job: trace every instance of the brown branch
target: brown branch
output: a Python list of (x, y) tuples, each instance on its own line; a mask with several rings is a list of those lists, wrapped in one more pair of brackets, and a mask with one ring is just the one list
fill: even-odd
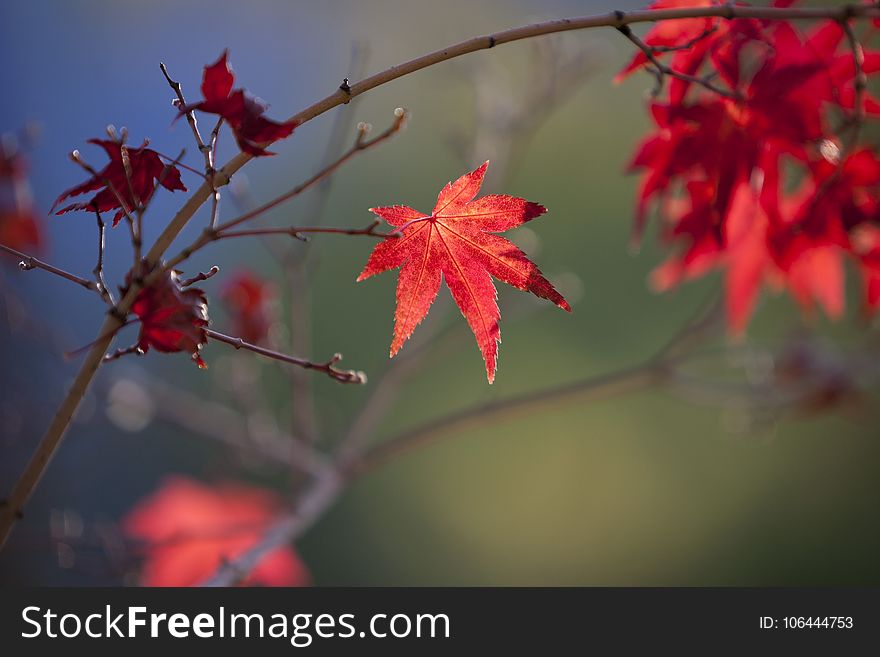
[(460, 431), (469, 424), (503, 416), (507, 418), (532, 410), (536, 407), (552, 403), (562, 403), (575, 398), (582, 403), (646, 388), (662, 380), (666, 371), (666, 362), (658, 361), (628, 369), (624, 369), (614, 373), (510, 398), (467, 409), (404, 432), (374, 447), (361, 457), (339, 465), (345, 473), (359, 475), (375, 468), (405, 453), (433, 442), (453, 429)]
[[(313, 271), (309, 257), (313, 252), (305, 245), (300, 248), (288, 248), (283, 250), (280, 262), (284, 274), (285, 292), (288, 302), (287, 312), (290, 350), (294, 353), (308, 353), (312, 352), (313, 312), (309, 279)], [(314, 445), (320, 438), (320, 428), (314, 390), (315, 379), (307, 371), (300, 368), (288, 368), (290, 411), (290, 432), (308, 445)], [(347, 146), (347, 140), (360, 99), (356, 99), (335, 115), (320, 163), (320, 167), (327, 167), (343, 154)], [(326, 218), (326, 210), (335, 177), (330, 175), (317, 184), (310, 197), (304, 215), (317, 225), (322, 225)], [(356, 42), (352, 44), (347, 70), (353, 79), (365, 75), (369, 51), (367, 44)], [(298, 487), (304, 483), (297, 477), (293, 484)]]
[[(365, 125), (360, 129), (356, 140), (352, 147), (336, 160), (299, 185), (269, 202), (236, 218), (226, 222), (212, 229), (205, 230), (195, 241), (185, 248), (176, 256), (166, 263), (165, 268), (173, 268), (207, 245), (224, 237), (239, 237), (261, 233), (240, 231), (234, 232), (230, 230), (301, 194), (331, 175), (343, 165), (359, 153), (364, 152), (386, 141), (396, 134), (404, 127), (407, 114), (405, 110), (398, 108), (395, 112), (395, 120), (387, 130), (372, 139), (366, 139), (369, 128)], [(325, 229), (315, 226), (311, 232), (342, 232), (337, 229)], [(361, 230), (350, 234), (364, 234)]]
[(209, 224), (210, 230), (215, 227), (219, 211), (220, 194), (215, 181), (216, 172), (214, 158), (217, 139), (223, 120), (221, 116), (212, 132), (210, 142), (206, 144), (201, 136), (194, 110), (188, 108), (182, 89), (182, 85), (171, 78), (164, 63), (160, 63), (160, 70), (177, 97), (176, 105), (185, 115), (199, 150), (203, 155), (205, 163), (205, 171), (204, 176), (212, 191), (212, 206)]
[(361, 475), (410, 449), (422, 446), (437, 438), (441, 430), (457, 427), (469, 420), (488, 419), (503, 411), (508, 413), (548, 402), (558, 395), (560, 399), (577, 397), (581, 392), (591, 398), (645, 387), (656, 380), (640, 367), (549, 390), (517, 397), (463, 412), (398, 436), (361, 457), (338, 462), (336, 467), (329, 467), (315, 479), (300, 500), (294, 512), (281, 518), (263, 535), (258, 543), (236, 558), (222, 565), (213, 576), (200, 585), (209, 587), (230, 586), (245, 578), (267, 553), (278, 547), (289, 543), (304, 534), (338, 498), (350, 480)]
[[(864, 50), (857, 38), (849, 20), (841, 20), (840, 24), (843, 30), (852, 53), (855, 73), (854, 80), (854, 103), (853, 114), (851, 118), (851, 124), (853, 128), (853, 132), (846, 152), (851, 151), (856, 145), (865, 121), (865, 95), (867, 87), (867, 76), (864, 70)], [(846, 159), (842, 155), (841, 160)]]
[(203, 154), (205, 161), (206, 172), (213, 169), (210, 148), (204, 143), (198, 127), (198, 123), (193, 110), (187, 110), (187, 105), (182, 90), (182, 86), (179, 82), (172, 79), (164, 63), (160, 62), (159, 67), (163, 75), (171, 88), (177, 97), (177, 101), (174, 104), (185, 116), (190, 127), (199, 150)]
[[(554, 33), (594, 28), (610, 27), (688, 18), (752, 18), (762, 20), (872, 19), (880, 17), (880, 9), (867, 5), (848, 5), (830, 8), (756, 7), (727, 4), (704, 7), (675, 8), (659, 10), (618, 11), (597, 15), (552, 20), (472, 38), (394, 66), (354, 84), (349, 84), (287, 119), (301, 125), (340, 105), (348, 103), (351, 99), (378, 87), (415, 72), (458, 57), (504, 44)], [(191, 197), (166, 227), (146, 257), (155, 265), (197, 210), (210, 197), (212, 186), (204, 183)], [(239, 153), (218, 170), (215, 181), (218, 187), (228, 184), (232, 176), (254, 157), (246, 153)]]
[[(102, 178), (102, 182), (108, 187), (118, 202), (129, 227), (134, 254), (135, 267), (140, 262), (142, 243), (138, 229), (138, 225), (126, 201), (109, 178)], [(100, 174), (93, 167), (83, 160), (78, 150), (73, 150), (69, 155), (70, 159), (95, 178), (100, 178)], [(110, 126), (107, 131), (109, 136), (113, 139), (118, 139), (115, 130)], [(131, 182), (128, 170), (130, 166), (125, 169), (129, 187), (131, 190)], [(127, 154), (123, 159), (123, 163), (128, 162)], [(121, 152), (125, 152), (124, 147), (120, 142)], [(134, 198), (133, 189), (130, 196)]]
[(716, 32), (717, 32), (717, 26), (712, 26), (703, 31), (703, 32), (682, 44), (673, 46), (667, 45), (653, 45), (649, 46), (651, 50), (654, 54), (662, 54), (681, 51), (688, 50), (701, 41), (707, 38)]
[[(266, 461), (285, 464), (316, 477), (327, 465), (325, 457), (302, 440), (297, 440), (275, 429), (262, 428), (260, 437), (255, 434), (248, 421), (225, 404), (204, 399), (186, 390), (172, 387), (165, 381), (147, 380), (150, 396), (154, 399), (157, 415), (160, 419), (200, 436), (220, 442), (244, 453), (257, 456)], [(269, 435), (262, 435), (265, 430)]]
[(164, 158), (169, 160), (164, 166), (150, 194), (144, 202), (142, 208), (144, 212), (148, 209), (160, 187), (172, 170), (178, 166), (184, 166), (181, 161), (186, 153), (186, 149), (181, 149), (176, 158)]
[(23, 271), (29, 271), (35, 269), (41, 269), (55, 275), (77, 284), (90, 291), (99, 292), (97, 284), (93, 281), (81, 277), (49, 264), (33, 256), (24, 253), (0, 243), (0, 250), (20, 259), (19, 268)]
[(128, 347), (118, 349), (112, 353), (104, 356), (103, 361), (105, 363), (117, 360), (128, 355), (144, 355), (143, 351), (137, 343)]
[(363, 418), (363, 429), (353, 429), (337, 448), (333, 465), (317, 476), (302, 498), (296, 512), (280, 519), (257, 544), (235, 559), (225, 564), (203, 586), (228, 586), (236, 583), (249, 573), (264, 555), (274, 548), (294, 540), (305, 532), (336, 500), (352, 480), (411, 450), (431, 443), (449, 430), (470, 423), (481, 422), (504, 414), (508, 417), (544, 404), (559, 403), (572, 399), (598, 399), (646, 388), (670, 377), (680, 356), (677, 350), (684, 336), (706, 337), (707, 322), (716, 315), (716, 305), (711, 304), (706, 311), (705, 304), (653, 356), (637, 366), (555, 387), (510, 398), (467, 409), (404, 432), (364, 453), (363, 443), (373, 417)]
[(260, 228), (237, 231), (219, 232), (215, 240), (253, 236), (287, 235), (305, 242), (304, 234), (313, 233), (336, 234), (354, 236), (369, 236), (383, 239), (388, 238), (394, 239), (399, 234), (376, 230), (381, 222), (375, 221), (360, 229), (351, 228), (310, 226), (297, 226), (273, 228)]
[(204, 173), (180, 161), (180, 156), (173, 158), (164, 153), (154, 150), (159, 157), (167, 161), (166, 163), (170, 163), (177, 167), (184, 169), (196, 175), (205, 180), (206, 178)]
[(247, 342), (238, 337), (229, 336), (207, 328), (206, 333), (210, 338), (229, 345), (237, 349), (245, 349), (272, 359), (291, 364), (307, 369), (322, 372), (331, 378), (341, 383), (362, 384), (366, 383), (366, 375), (360, 371), (338, 369), (334, 366), (343, 358), (340, 354), (336, 354), (326, 362), (316, 362), (282, 353)]
[(300, 499), (294, 512), (283, 517), (267, 530), (258, 543), (237, 557), (224, 563), (213, 576), (200, 585), (207, 587), (220, 587), (233, 585), (245, 578), (259, 563), (263, 557), (277, 547), (287, 544), (304, 533), (319, 519), (338, 497), (343, 489), (344, 481), (332, 467), (327, 467), (314, 481), (312, 485)]
[(352, 147), (341, 156), (306, 181), (298, 185), (287, 192), (239, 217), (226, 222), (215, 228), (218, 233), (232, 228), (263, 214), (268, 211), (301, 194), (308, 189), (328, 178), (357, 154), (366, 151), (383, 143), (402, 130), (406, 123), (407, 113), (403, 108), (397, 108), (394, 113), (395, 118), (391, 126), (382, 133), (371, 139), (367, 139), (371, 126), (363, 123), (359, 125), (358, 135)]
[(181, 281), (180, 285), (183, 289), (196, 283), (210, 279), (220, 271), (219, 267), (215, 265), (210, 268), (207, 272), (200, 272), (195, 276)]
[[(679, 8), (625, 12), (619, 11), (600, 15), (553, 20), (473, 38), (421, 56), (385, 70), (354, 84), (338, 89), (325, 98), (300, 111), (289, 119), (300, 125), (370, 90), (417, 71), (479, 50), (490, 49), (503, 44), (557, 32), (689, 18), (712, 17), (731, 19), (752, 18), (764, 20), (869, 19), (880, 18), (880, 9), (869, 5), (848, 5), (830, 8), (756, 7), (726, 4), (718, 6)], [(121, 325), (143, 284), (135, 281), (118, 305), (116, 311), (109, 314), (98, 332), (99, 337), (88, 354), (29, 463), (13, 489), (0, 513), (0, 547), (4, 545), (25, 504), (61, 441), (103, 358), (115, 332)], [(246, 153), (239, 153), (216, 173), (213, 182), (207, 181), (194, 192), (168, 224), (146, 255), (147, 266), (155, 268), (172, 243), (216, 187), (227, 185), (232, 175), (254, 157)]]
[(95, 208), (96, 223), (98, 230), (98, 248), (97, 263), (93, 271), (95, 278), (97, 291), (102, 298), (111, 306), (116, 305), (113, 297), (104, 279), (103, 271), (104, 265), (105, 239), (105, 224), (99, 211)]
[(701, 86), (713, 93), (734, 100), (742, 100), (741, 95), (737, 92), (725, 89), (716, 85), (707, 77), (700, 77), (680, 72), (673, 69), (659, 60), (654, 49), (633, 33), (627, 24), (616, 28), (644, 54), (650, 65), (649, 72), (653, 73), (657, 83), (654, 92), (655, 97), (661, 92), (666, 77), (672, 77), (687, 83)]

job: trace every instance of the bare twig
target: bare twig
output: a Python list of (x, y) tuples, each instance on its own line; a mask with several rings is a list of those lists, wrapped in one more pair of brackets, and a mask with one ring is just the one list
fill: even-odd
[(239, 556), (224, 563), (212, 577), (201, 584), (207, 587), (220, 587), (233, 585), (245, 578), (259, 563), (263, 557), (274, 549), (290, 542), (307, 531), (326, 511), (338, 497), (343, 488), (343, 480), (332, 467), (328, 467), (316, 477), (313, 484), (300, 499), (294, 513), (283, 517), (267, 530), (258, 543)]
[(147, 380), (150, 396), (154, 399), (157, 415), (161, 419), (174, 424), (196, 435), (220, 442), (244, 453), (258, 456), (266, 461), (284, 464), (313, 476), (318, 475), (327, 464), (326, 458), (303, 441), (267, 427), (261, 427), (258, 435), (244, 418), (225, 404), (201, 398), (184, 389), (172, 387), (165, 381)]
[(97, 284), (93, 281), (81, 277), (49, 264), (33, 256), (24, 253), (0, 243), (0, 250), (20, 259), (19, 268), (23, 271), (29, 271), (35, 269), (41, 269), (79, 285), (90, 291), (99, 292)]
[[(312, 349), (312, 316), (311, 291), (308, 282), (315, 260), (308, 257), (314, 252), (305, 245), (298, 248), (283, 249), (280, 261), (284, 274), (284, 291), (288, 301), (289, 346), (292, 353), (310, 353)], [(314, 392), (314, 378), (300, 368), (289, 368), (290, 402), (290, 424), (292, 434), (312, 446), (318, 441), (320, 430)], [(322, 167), (329, 166), (344, 153), (356, 108), (359, 104), (358, 98), (335, 116), (321, 162)], [(318, 226), (324, 223), (326, 210), (335, 176), (331, 174), (315, 186), (303, 215)], [(369, 49), (365, 43), (353, 43), (351, 49), (348, 70), (350, 76), (356, 79), (362, 77), (366, 71)]]
[(737, 100), (741, 100), (740, 94), (735, 91), (728, 90), (716, 85), (707, 77), (701, 77), (680, 72), (673, 69), (658, 59), (654, 49), (633, 33), (629, 25), (621, 25), (617, 29), (644, 54), (651, 66), (648, 70), (655, 75), (657, 83), (653, 94), (658, 96), (662, 89), (665, 77), (672, 77), (687, 83), (701, 86), (711, 92), (726, 98)]
[(689, 40), (679, 45), (672, 46), (668, 45), (653, 45), (649, 46), (652, 52), (656, 54), (662, 54), (681, 51), (688, 50), (701, 41), (707, 38), (716, 32), (717, 32), (717, 25), (708, 28), (701, 33)]
[(340, 370), (334, 366), (343, 358), (340, 354), (336, 354), (326, 362), (316, 362), (282, 353), (244, 341), (240, 338), (226, 335), (210, 329), (206, 329), (206, 333), (210, 338), (229, 345), (237, 349), (245, 349), (272, 359), (291, 364), (307, 369), (318, 371), (341, 383), (366, 384), (366, 376), (363, 372), (351, 370)]
[[(854, 80), (854, 105), (850, 123), (852, 127), (852, 133), (846, 153), (850, 152), (856, 145), (865, 121), (865, 95), (867, 87), (867, 76), (864, 69), (864, 49), (859, 41), (849, 20), (840, 20), (840, 24), (843, 30), (852, 54), (855, 73)], [(840, 160), (846, 159), (844, 154)]]
[(285, 193), (245, 214), (217, 226), (216, 231), (220, 232), (227, 231), (266, 212), (299, 195), (313, 186), (329, 177), (358, 153), (366, 151), (385, 142), (403, 129), (407, 118), (407, 111), (401, 108), (397, 108), (394, 113), (395, 118), (391, 126), (383, 132), (372, 139), (367, 138), (371, 127), (367, 124), (360, 124), (357, 137), (350, 149), (332, 163), (325, 167), (309, 179)]
[(207, 272), (200, 272), (195, 276), (184, 280), (179, 284), (183, 288), (188, 287), (198, 282), (204, 281), (209, 279), (221, 271), (219, 267), (215, 265), (210, 268)]
[[(365, 126), (359, 130), (358, 137), (352, 147), (334, 162), (284, 194), (261, 206), (238, 217), (203, 232), (201, 236), (166, 263), (165, 268), (173, 268), (207, 245), (226, 236), (240, 237), (259, 233), (240, 231), (236, 232), (232, 229), (301, 194), (333, 173), (357, 154), (381, 144), (399, 132), (405, 124), (407, 113), (399, 107), (395, 112), (395, 121), (387, 130), (372, 139), (365, 138), (369, 129)], [(315, 227), (310, 232), (343, 232), (350, 229), (330, 229)], [(350, 234), (367, 234), (362, 230), (352, 231)], [(293, 232), (306, 232), (300, 229)]]
[[(141, 256), (142, 241), (138, 230), (138, 222), (133, 215), (128, 203), (113, 183), (109, 178), (100, 178), (100, 174), (93, 167), (83, 160), (78, 150), (73, 150), (69, 155), (70, 159), (95, 178), (99, 178), (113, 194), (120, 206), (129, 227), (134, 254), (135, 265), (140, 262)], [(120, 141), (120, 146), (123, 157), (126, 177), (130, 190), (131, 198), (135, 197), (131, 188), (130, 165), (124, 145)], [(115, 129), (108, 125), (108, 133), (114, 140), (117, 138)]]
[(373, 469), (403, 454), (431, 443), (443, 436), (449, 435), (449, 430), (462, 428), (473, 422), (481, 422), (501, 416), (507, 418), (529, 411), (540, 405), (563, 403), (571, 399), (576, 399), (581, 403), (627, 393), (648, 387), (662, 380), (666, 370), (666, 362), (660, 361), (621, 370), (614, 373), (490, 403), (446, 416), (411, 430), (401, 433), (369, 450), (361, 458), (355, 458), (339, 465), (345, 472), (358, 475)]
[(165, 165), (159, 176), (156, 180), (156, 183), (152, 190), (151, 194), (146, 198), (143, 204), (143, 211), (146, 211), (149, 207), (159, 188), (173, 169), (178, 166), (183, 166), (181, 161), (186, 153), (186, 149), (181, 149), (181, 150), (175, 159), (165, 158), (169, 160)]
[(389, 238), (394, 239), (399, 234), (376, 230), (381, 222), (375, 221), (360, 229), (350, 228), (311, 226), (295, 226), (280, 228), (260, 228), (237, 231), (225, 231), (217, 234), (216, 240), (253, 236), (287, 235), (302, 241), (307, 241), (306, 234), (313, 233), (335, 234), (357, 236), (357, 235), (375, 237), (382, 239)]
[(182, 86), (179, 82), (172, 79), (164, 63), (160, 62), (159, 66), (162, 73), (169, 85), (177, 96), (177, 101), (173, 104), (184, 114), (191, 129), (198, 148), (205, 158), (206, 171), (213, 168), (211, 159), (211, 152), (209, 147), (207, 147), (203, 140), (198, 127), (198, 123), (193, 110), (187, 110), (187, 105), (182, 90)]
[(103, 271), (105, 244), (105, 224), (99, 211), (95, 208), (95, 213), (98, 232), (98, 248), (97, 263), (93, 271), (95, 278), (97, 291), (102, 298), (111, 306), (116, 305), (113, 297), (104, 279)]
[(178, 97), (176, 105), (180, 111), (184, 113), (191, 129), (198, 148), (204, 157), (205, 165), (204, 177), (211, 188), (212, 205), (209, 223), (209, 228), (214, 230), (219, 212), (220, 193), (215, 182), (215, 176), (216, 172), (214, 160), (218, 135), (223, 121), (222, 116), (217, 122), (211, 134), (210, 143), (205, 143), (200, 133), (194, 111), (188, 107), (183, 94), (181, 84), (171, 78), (164, 63), (160, 63), (160, 69), (169, 85)]
[(109, 362), (120, 359), (125, 356), (134, 354), (137, 355), (143, 355), (144, 353), (138, 344), (135, 344), (128, 347), (118, 349), (112, 353), (104, 356), (103, 362)]

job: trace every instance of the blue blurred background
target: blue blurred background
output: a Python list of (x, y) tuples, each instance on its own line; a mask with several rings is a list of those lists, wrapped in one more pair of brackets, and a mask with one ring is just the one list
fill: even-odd
[[(577, 399), (457, 429), (444, 439), (360, 480), (298, 545), (318, 585), (725, 585), (880, 584), (880, 495), (877, 397), (816, 413), (755, 413), (737, 403), (702, 404), (660, 388), (583, 405)], [(551, 211), (516, 238), (574, 302), (571, 317), (514, 290), (501, 290), (503, 345), (496, 384), (488, 387), (478, 350), (445, 291), (420, 332), (439, 334), (377, 428), (376, 440), (468, 406), (629, 366), (653, 354), (720, 286), (714, 275), (662, 297), (650, 292), (645, 278), (664, 256), (651, 236), (638, 256), (627, 251), (636, 180), (622, 173), (629, 155), (647, 126), (643, 100), (653, 81), (644, 74), (615, 87), (610, 80), (631, 51), (614, 31), (589, 31), (554, 39), (558, 52), (579, 55), (582, 68), (534, 134), (509, 150), (503, 132), (493, 143), (479, 99), (523, 96), (537, 48), (527, 41), (467, 56), (387, 85), (302, 127), (269, 158), (251, 163), (235, 180), (248, 196), (262, 202), (316, 171), (338, 112), (372, 124), (383, 130), (399, 105), (413, 115), (406, 132), (345, 167), (335, 179), (324, 219), (328, 225), (359, 226), (370, 222), (369, 207), (398, 202), (427, 210), (441, 185), (491, 156), (504, 171), (487, 188), (540, 201)], [(202, 68), (228, 47), (238, 83), (270, 102), (269, 116), (280, 120), (335, 90), (350, 72), (353, 43), (363, 45), (369, 73), (465, 38), (537, 20), (634, 7), (632, 2), (517, 1), (185, 2), (3, 2), (0, 12), (1, 131), (36, 122), (42, 132), (29, 154), (36, 206), (46, 212), (59, 193), (83, 178), (66, 156), (74, 147), (97, 166), (102, 153), (85, 143), (110, 124), (127, 127), (133, 144), (149, 137), (153, 148), (172, 155), (187, 145), (189, 165), (200, 167), (185, 121), (172, 124), (171, 93), (157, 66), (163, 60), (191, 99), (197, 98)], [(116, 363), (104, 369), (0, 561), (0, 580), (9, 584), (115, 584), (130, 581), (87, 550), (59, 548), (52, 524), (66, 517), (87, 527), (110, 526), (168, 473), (187, 473), (206, 480), (234, 478), (289, 492), (284, 469), (243, 461), (240, 454), (163, 418), (154, 397), (123, 411), (113, 406), (120, 393), (138, 398), (164, 384), (283, 425), (290, 423), (285, 370), (211, 344), (204, 352), (211, 369), (199, 371), (180, 354)], [(1, 284), (23, 302), (26, 317), (0, 323), (1, 491), (10, 489), (77, 368), (61, 354), (92, 340), (103, 310), (97, 298), (37, 271), (24, 275), (4, 262)], [(396, 275), (354, 283), (373, 243), (368, 239), (328, 236), (313, 240), (312, 315), (315, 358), (342, 351), (346, 362), (379, 381), (388, 367)], [(858, 344), (866, 329), (854, 313), (836, 327), (817, 319), (806, 328), (789, 298), (764, 300), (748, 335), (755, 344), (779, 344), (807, 330), (834, 352)], [(86, 273), (94, 266), (94, 226), (87, 214), (49, 217), (49, 261)], [(323, 445), (337, 441), (372, 391), (314, 378)], [(259, 242), (236, 241), (201, 252), (188, 267), (189, 274), (221, 263), (226, 273), (245, 266), (278, 281), (282, 274)], [(146, 242), (154, 239), (186, 195), (160, 193), (146, 218)], [(108, 278), (119, 282), (131, 260), (124, 226), (108, 235)], [(278, 224), (312, 223), (305, 197), (265, 218)], [(207, 217), (204, 207), (180, 241), (196, 236)], [(233, 140), (223, 133), (219, 161), (236, 153)], [(257, 410), (242, 408), (241, 389), (252, 390)], [(222, 286), (221, 276), (203, 285), (210, 295)], [(223, 217), (235, 216), (235, 204), (226, 198)], [(199, 180), (184, 173), (191, 190)]]

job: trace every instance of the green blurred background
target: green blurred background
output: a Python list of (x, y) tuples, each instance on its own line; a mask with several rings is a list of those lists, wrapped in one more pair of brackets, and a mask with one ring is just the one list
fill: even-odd
[[(450, 431), (441, 441), (360, 479), (298, 545), (318, 585), (781, 585), (880, 584), (880, 489), (877, 398), (871, 392), (855, 406), (752, 422), (745, 409), (698, 405), (660, 388), (586, 404), (576, 399)], [(272, 103), (270, 115), (279, 119), (331, 92), (346, 74), (352, 43), (367, 43), (371, 72), (463, 38), (537, 20), (632, 7), (632, 3), (571, 2), (260, 2), (247, 3), (108, 2), (5, 4), (0, 50), (19, 64), (0, 73), (6, 89), (18, 89), (2, 108), (4, 129), (36, 119), (45, 130), (33, 154), (34, 186), (41, 208), (80, 177), (63, 155), (114, 121), (170, 153), (189, 143), (185, 124), (170, 128), (169, 94), (155, 66), (162, 58), (194, 97), (202, 68), (228, 46), (239, 82)], [(524, 143), (503, 182), (492, 178), (484, 191), (509, 193), (544, 203), (551, 211), (520, 238), (546, 274), (575, 299), (571, 316), (514, 290), (500, 290), (503, 341), (497, 381), (489, 387), (476, 345), (445, 291), (420, 332), (442, 330), (415, 375), (404, 382), (376, 440), (469, 406), (630, 366), (652, 355), (720, 286), (716, 275), (661, 296), (649, 291), (646, 275), (665, 257), (652, 232), (638, 256), (627, 251), (636, 179), (622, 174), (631, 150), (647, 128), (645, 98), (653, 80), (642, 74), (617, 87), (610, 80), (632, 51), (613, 30), (566, 34), (563, 52), (586, 51), (589, 74)], [(161, 421), (128, 432), (106, 418), (104, 389), (135, 370), (227, 404), (225, 378), (243, 371), (283, 424), (290, 421), (284, 370), (209, 344), (207, 372), (196, 371), (182, 354), (108, 366), (0, 562), (0, 575), (6, 583), (71, 584), (118, 583), (99, 568), (62, 568), (47, 534), (51, 510), (74, 509), (86, 523), (117, 519), (171, 471), (209, 480), (235, 478), (287, 490), (283, 472), (242, 464), (236, 453)], [(413, 113), (408, 129), (389, 143), (356, 159), (336, 176), (325, 216), (327, 225), (358, 226), (369, 222), (368, 207), (399, 202), (428, 210), (441, 186), (489, 156), (469, 151), (476, 125), (474, 70), (490, 71), (482, 79), (517, 94), (525, 92), (535, 45), (523, 42), (467, 56), (379, 88), (343, 111), (382, 130), (398, 105)], [(2, 350), (4, 405), (20, 412), (17, 434), (7, 430), (0, 474), (6, 491), (23, 465), (76, 365), (61, 362), (59, 353), (92, 339), (100, 307), (53, 280), (6, 270), (2, 279), (34, 302), (34, 318), (71, 332), (70, 342), (50, 348), (4, 326)], [(354, 281), (373, 245), (368, 239), (327, 236), (313, 240), (312, 296), (315, 358), (341, 351), (348, 366), (364, 369), (376, 383), (388, 366), (396, 276), (390, 273), (358, 285)], [(301, 127), (274, 158), (249, 165), (245, 173), (252, 198), (266, 200), (318, 169), (335, 112)], [(371, 391), (314, 378), (324, 444), (338, 440)], [(52, 251), (64, 264), (87, 272), (92, 266), (92, 225), (85, 217), (52, 218)], [(779, 343), (804, 327), (793, 301), (765, 296), (749, 332), (749, 341)], [(260, 244), (240, 242), (205, 251), (189, 266), (193, 272), (219, 262), (228, 273), (244, 265), (276, 280), (281, 275)], [(837, 327), (815, 319), (809, 327), (841, 350), (858, 343), (866, 328), (854, 311)], [(274, 223), (311, 223), (306, 197), (265, 218)], [(183, 198), (166, 195), (151, 218), (153, 235)], [(110, 236), (120, 255), (111, 263), (117, 280), (128, 258), (124, 234)], [(210, 295), (223, 284), (219, 277), (203, 285)], [(224, 155), (234, 153), (227, 133)]]

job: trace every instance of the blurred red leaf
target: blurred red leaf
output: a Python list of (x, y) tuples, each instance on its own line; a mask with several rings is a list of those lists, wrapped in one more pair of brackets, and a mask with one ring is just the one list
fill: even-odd
[(43, 233), (39, 219), (33, 212), (14, 209), (0, 209), (0, 243), (20, 251), (39, 251), (43, 243)]
[(44, 243), (42, 220), (33, 208), (31, 191), (28, 181), (26, 159), (14, 143), (10, 147), (0, 138), (0, 243), (20, 251), (40, 251)]
[[(141, 581), (144, 586), (192, 586), (206, 580), (226, 562), (236, 558), (256, 544), (280, 511), (278, 500), (268, 491), (236, 484), (210, 486), (181, 476), (167, 478), (154, 493), (139, 502), (123, 519), (122, 528), (128, 538), (142, 542), (143, 563)], [(309, 575), (306, 568), (291, 547), (280, 547), (266, 554), (240, 584), (248, 586), (303, 586), (309, 583)]]
[(229, 312), (233, 324), (235, 335), (248, 342), (258, 344), (265, 341), (274, 318), (272, 303), (274, 292), (268, 282), (247, 271), (240, 271), (230, 278), (223, 288), (221, 297)]

